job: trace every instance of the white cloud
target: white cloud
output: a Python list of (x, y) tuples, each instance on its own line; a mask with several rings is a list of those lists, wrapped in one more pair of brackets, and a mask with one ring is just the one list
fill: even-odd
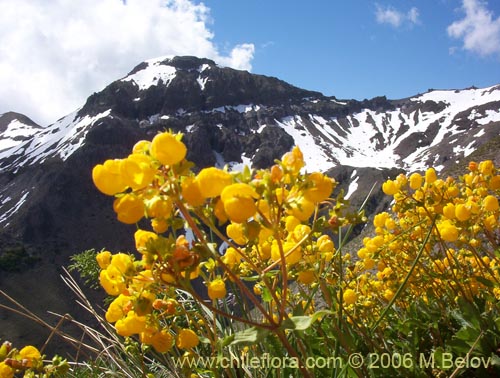
[(448, 35), (451, 37), (463, 40), (463, 47), (464, 49), (478, 54), (484, 56), (496, 54), (500, 54), (500, 17), (494, 18), (494, 14), (488, 8), (488, 4), (479, 0), (463, 0), (462, 5), (462, 9), (465, 14), (464, 18), (449, 25), (447, 29)]
[(416, 7), (412, 7), (408, 12), (407, 14), (407, 18), (412, 24), (416, 24), (420, 22), (419, 19), (419, 12), (417, 8)]
[(83, 103), (88, 96), (111, 82), (124, 76), (136, 65), (146, 59), (168, 55), (194, 55), (214, 59), (217, 63), (239, 69), (250, 70), (254, 52), (254, 45), (245, 43), (234, 47), (227, 55), (221, 54), (213, 41), (213, 34), (209, 28), (211, 21), (209, 9), (202, 4), (196, 4), (189, 0), (93, 0), (77, 1), (55, 0), (18, 0), (14, 1), (0, 0), (0, 114), (10, 110), (22, 112), (42, 124), (50, 123), (74, 110)]
[(255, 50), (255, 45), (246, 43), (239, 45), (235, 46), (232, 50), (229, 57), (222, 57), (218, 59), (220, 64), (232, 67), (236, 67), (243, 70), (251, 70), (251, 61), (253, 57)]
[(416, 7), (412, 7), (409, 11), (405, 13), (398, 10), (390, 6), (384, 7), (376, 3), (376, 9), (375, 14), (377, 22), (381, 24), (388, 24), (396, 28), (398, 28), (404, 24), (404, 23), (408, 23), (410, 25), (419, 24), (419, 12)]

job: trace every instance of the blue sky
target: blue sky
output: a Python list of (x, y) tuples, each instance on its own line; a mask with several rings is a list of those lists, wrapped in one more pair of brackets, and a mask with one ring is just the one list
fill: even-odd
[(40, 124), (47, 125), (79, 108), (92, 93), (123, 77), (141, 61), (162, 56), (191, 55), (210, 58), (222, 65), (280, 78), (296, 86), (345, 99), (350, 98), (361, 99), (384, 95), (392, 99), (408, 97), (433, 88), (465, 88), (473, 85), (483, 87), (500, 83), (500, 0), (171, 0), (92, 0), (78, 1), (56, 0), (0, 0), (0, 113), (16, 111), (27, 115)]
[(241, 42), (254, 43), (255, 49), (252, 65), (253, 72), (278, 77), (297, 86), (344, 98), (362, 99), (382, 95), (392, 98), (401, 98), (413, 95), (431, 88), (463, 88), (473, 85), (481, 87), (500, 83), (500, 1), (496, 0), (475, 4), (490, 12), (497, 47), (493, 53), (482, 54), (481, 50), (465, 49), (463, 38), (455, 38), (447, 32), (448, 27), (466, 17), (462, 2), (457, 0), (420, 0), (376, 1), (358, 0), (342, 1), (320, 0), (307, 2), (298, 0), (280, 1), (255, 0), (251, 1), (239, 1), (205, 0), (205, 4), (210, 8), (213, 19), (212, 29), (215, 35), (215, 42), (222, 46), (232, 46)]

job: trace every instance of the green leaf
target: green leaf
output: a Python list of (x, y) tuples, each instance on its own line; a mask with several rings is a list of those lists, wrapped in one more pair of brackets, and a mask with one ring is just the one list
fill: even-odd
[(472, 345), (479, 335), (480, 331), (476, 329), (468, 327), (465, 327), (461, 329), (453, 336), (458, 339), (462, 340)]
[(266, 302), (270, 302), (272, 300), (272, 296), (271, 293), (267, 287), (263, 287), (261, 296), (263, 301)]
[(236, 333), (233, 335), (234, 337), (230, 344), (234, 345), (239, 344), (249, 344), (254, 345), (261, 342), (268, 335), (270, 331), (263, 328), (252, 327)]
[(199, 336), (199, 341), (203, 344), (209, 344), (211, 343), (210, 339), (206, 338), (208, 337)]
[(233, 342), (235, 338), (235, 334), (232, 334), (228, 336), (218, 340), (218, 344), (223, 348), (228, 346), (229, 345)]
[(481, 276), (476, 276), (475, 279), (482, 284), (488, 287), (493, 288), (495, 286), (493, 282)]
[(493, 353), (492, 352), (491, 358), (492, 356), (491, 364), (495, 366), (500, 366), (500, 357)]
[(333, 312), (328, 310), (320, 310), (309, 316), (293, 316), (287, 319), (283, 323), (282, 328), (287, 329), (291, 329), (301, 331), (308, 329), (313, 323), (321, 317), (328, 315), (333, 314)]
[(463, 326), (469, 326), (475, 328), (480, 328), (480, 314), (476, 308), (469, 302), (461, 298), (458, 299), (459, 310), (452, 311), (452, 316)]

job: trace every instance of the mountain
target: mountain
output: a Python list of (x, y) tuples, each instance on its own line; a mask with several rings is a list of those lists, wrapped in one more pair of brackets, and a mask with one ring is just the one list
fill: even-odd
[[(0, 288), (41, 314), (49, 310), (62, 313), (75, 311), (70, 295), (58, 277), (69, 256), (90, 248), (118, 250), (133, 250), (131, 235), (134, 227), (120, 224), (113, 213), (110, 199), (97, 191), (90, 180), (92, 167), (108, 158), (125, 157), (137, 140), (152, 138), (157, 132), (169, 129), (182, 132), (189, 149), (188, 158), (199, 168), (211, 165), (239, 167), (244, 163), (257, 168), (269, 166), (296, 143), (303, 149), (308, 171), (320, 170), (336, 177), (354, 205), (359, 204), (375, 182), (379, 183), (404, 171), (422, 170), (431, 165), (442, 171), (451, 171), (465, 158), (487, 156), (499, 162), (498, 150), (500, 129), (500, 85), (480, 89), (434, 90), (405, 99), (392, 100), (382, 97), (362, 101), (338, 99), (295, 87), (278, 79), (218, 66), (211, 60), (192, 57), (172, 57), (145, 61), (137, 66), (125, 77), (112, 83), (101, 92), (92, 94), (82, 107), (51, 125), (42, 127), (16, 112), (0, 115)], [(33, 334), (43, 338), (42, 333), (6, 312), (0, 312), (2, 323), (0, 338), (32, 340)], [(387, 204), (384, 197), (377, 188), (366, 209), (373, 213)]]
[(8, 112), (0, 115), (0, 151), (13, 148), (26, 141), (40, 130), (42, 128), (29, 118), (21, 114), (14, 112)]

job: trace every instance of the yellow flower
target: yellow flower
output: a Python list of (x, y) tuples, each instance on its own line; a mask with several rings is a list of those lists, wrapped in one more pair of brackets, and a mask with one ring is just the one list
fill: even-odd
[(151, 340), (151, 344), (155, 350), (159, 353), (165, 353), (169, 351), (172, 347), (173, 343), (173, 338), (171, 334), (166, 330), (161, 330), (161, 331), (154, 334)]
[(282, 179), (283, 175), (283, 171), (281, 169), (278, 165), (273, 165), (271, 168), (271, 180), (274, 182), (278, 182)]
[(157, 218), (170, 218), (171, 213), (173, 209), (173, 205), (172, 201), (170, 197), (162, 196), (154, 196), (154, 197), (146, 201), (146, 209), (148, 217)]
[(497, 220), (496, 216), (492, 214), (493, 215), (488, 216), (483, 222), (485, 227), (488, 231), (492, 231), (493, 229), (497, 224)]
[(435, 182), (437, 179), (437, 177), (435, 169), (431, 167), (432, 168), (428, 168), (425, 174), (425, 179), (426, 183), (430, 184)]
[(375, 264), (375, 260), (372, 259), (372, 258), (368, 258), (364, 260), (364, 268), (368, 270), (370, 270), (374, 268)]
[(333, 242), (329, 236), (327, 235), (322, 235), (317, 239), (316, 244), (319, 251), (320, 252), (333, 252), (335, 248)]
[(492, 190), (496, 190), (500, 189), (500, 175), (495, 175), (497, 176), (492, 177), (489, 183), (489, 188)]
[(130, 194), (126, 194), (114, 200), (113, 206), (114, 210), (117, 214), (118, 220), (126, 224), (133, 224), (139, 221), (144, 215), (144, 205), (142, 200), (138, 197), (134, 195)]
[(4, 362), (0, 362), (0, 378), (14, 378), (14, 370)]
[(397, 226), (396, 222), (391, 218), (387, 218), (389, 219), (386, 219), (385, 224), (384, 223), (386, 229), (391, 231), (395, 229)]
[(355, 303), (357, 299), (357, 295), (355, 291), (351, 289), (348, 289), (344, 291), (343, 296), (343, 301), (346, 305), (350, 305)]
[(114, 296), (118, 295), (125, 290), (126, 286), (121, 275), (119, 273), (117, 269), (113, 267), (108, 267), (108, 269), (101, 271), (99, 276), (100, 284), (105, 290), (108, 295)]
[(178, 348), (183, 349), (190, 349), (196, 347), (199, 343), (199, 339), (195, 332), (190, 329), (183, 329), (178, 333), (176, 344)]
[(232, 183), (232, 179), (230, 174), (223, 170), (213, 167), (208, 167), (210, 168), (205, 168), (200, 171), (196, 178), (199, 186), (201, 195), (205, 198), (212, 198), (220, 195), (224, 188)]
[(227, 236), (231, 239), (236, 243), (240, 245), (244, 245), (247, 241), (246, 237), (243, 234), (243, 228), (242, 224), (238, 223), (232, 223), (227, 226), (226, 231)]
[(126, 274), (130, 274), (130, 272), (133, 268), (133, 262), (131, 256), (127, 254), (123, 253), (118, 253), (114, 255), (113, 254), (111, 261), (111, 265), (116, 268), (117, 268), (120, 273), (121, 274), (125, 275)]
[(389, 214), (387, 212), (383, 212), (378, 214), (374, 217), (373, 223), (375, 227), (384, 227), (385, 225), (386, 220), (389, 218)]
[(157, 234), (156, 234), (152, 232), (139, 229), (134, 233), (134, 235), (135, 243), (137, 251), (141, 253), (144, 253), (148, 242), (152, 240), (153, 241), (157, 239), (158, 238)]
[(390, 289), (386, 289), (383, 294), (384, 298), (388, 301), (390, 301), (394, 296), (394, 292)]
[(334, 187), (334, 180), (323, 174), (318, 172), (313, 172), (308, 176), (308, 180), (313, 186), (304, 191), (304, 196), (310, 201), (316, 203), (323, 201), (329, 197)]
[(487, 195), (483, 200), (483, 205), (485, 210), (488, 211), (495, 211), (499, 209), (499, 204), (498, 200), (495, 196), (491, 195)]
[(108, 322), (113, 323), (124, 317), (131, 308), (131, 297), (121, 294), (113, 300), (110, 304), (106, 312), (105, 317)]
[(226, 296), (227, 292), (226, 288), (225, 283), (222, 279), (219, 278), (212, 281), (207, 285), (208, 293), (209, 298), (213, 300), (224, 298)]
[(224, 256), (222, 257), (222, 261), (231, 268), (240, 263), (241, 259), (241, 257), (237, 250), (232, 247), (228, 247), (225, 252)]
[[(300, 246), (297, 246), (296, 242), (290, 241), (285, 241), (282, 245), (283, 251), (285, 258), (285, 263), (288, 265), (294, 265), (302, 259), (302, 250)], [(273, 241), (271, 248), (271, 258), (275, 261), (281, 260), (280, 248), (276, 240)]]
[(155, 169), (151, 165), (151, 157), (141, 154), (131, 154), (125, 159), (121, 161), (120, 167), (120, 171), (127, 186), (128, 186), (134, 190), (142, 189), (152, 182), (155, 174)]
[(225, 212), (224, 208), (224, 204), (221, 199), (218, 199), (216, 202), (214, 209), (214, 214), (220, 223), (220, 224), (224, 224), (228, 219), (227, 215)]
[(158, 160), (161, 164), (170, 166), (178, 163), (183, 160), (186, 155), (187, 151), (186, 146), (180, 140), (181, 136), (180, 134), (174, 135), (170, 133), (162, 133), (155, 136), (151, 142), (150, 151), (151, 155)]
[(315, 204), (301, 195), (293, 200), (290, 204), (291, 214), (297, 218), (301, 221), (307, 221), (312, 215), (315, 209)]
[(221, 193), (221, 199), (224, 204), (224, 210), (230, 220), (237, 223), (241, 223), (256, 214), (257, 207), (253, 198), (258, 198), (258, 195), (250, 185), (243, 183), (236, 183), (226, 186)]
[(40, 352), (36, 347), (29, 345), (22, 348), (19, 352), (19, 359), (27, 362), (25, 366), (29, 367), (33, 367), (36, 363), (37, 361), (41, 360), (42, 357)]
[(455, 215), (457, 219), (461, 221), (465, 221), (469, 219), (471, 215), (471, 212), (469, 208), (464, 204), (459, 204), (455, 206)]
[(459, 195), (459, 190), (457, 186), (451, 186), (446, 189), (446, 192), (450, 198), (451, 198), (455, 197)]
[(195, 207), (200, 206), (204, 203), (204, 198), (201, 192), (200, 187), (197, 180), (192, 177), (188, 177), (181, 183), (182, 195), (183, 199), (191, 206)]
[(286, 153), (282, 158), (282, 162), (285, 167), (289, 169), (294, 173), (298, 173), (305, 163), (304, 162), (303, 155), (299, 147), (298, 146), (294, 146), (291, 152)]
[(443, 208), (443, 214), (446, 218), (450, 219), (454, 219), (455, 217), (455, 205), (452, 203), (447, 203)]
[(457, 227), (451, 223), (452, 222), (446, 220), (442, 222), (437, 226), (442, 239), (445, 241), (449, 242), (453, 242), (457, 240), (459, 235)]
[(482, 161), (479, 165), (479, 170), (482, 174), (487, 175), (491, 175), (493, 171), (494, 167), (492, 160), (485, 160), (487, 161)]
[(311, 228), (307, 225), (300, 224), (295, 227), (294, 232), (289, 235), (288, 239), (291, 241), (298, 242), (302, 239), (307, 236), (311, 233)]
[(121, 160), (115, 159), (117, 160), (108, 160), (101, 164), (95, 166), (92, 171), (92, 178), (94, 183), (98, 190), (105, 194), (110, 195), (114, 195), (121, 192), (125, 190), (127, 186), (124, 181), (121, 174), (120, 169)]
[(112, 256), (111, 252), (107, 251), (102, 251), (96, 255), (96, 259), (100, 268), (103, 269), (105, 269), (110, 265)]
[(285, 218), (285, 228), (290, 234), (294, 230), (296, 226), (300, 224), (300, 220), (297, 218), (291, 215), (290, 215)]
[(289, 193), (287, 189), (285, 188), (280, 187), (275, 190), (275, 193), (276, 199), (279, 205), (283, 204), (283, 203), (285, 199), (288, 195)]
[(361, 259), (365, 259), (370, 257), (371, 255), (370, 251), (366, 248), (362, 248), (357, 251), (357, 252), (358, 257)]
[(410, 177), (409, 179), (410, 183), (410, 188), (414, 190), (416, 190), (420, 188), (423, 180), (421, 175), (418, 173), (413, 173)]
[[(259, 295), (263, 294), (262, 293), (262, 286), (260, 284), (256, 284), (253, 286), (253, 290), (254, 294)], [(499, 290), (500, 292), (500, 289)]]
[(305, 270), (307, 271), (302, 271), (298, 273), (297, 280), (302, 283), (308, 285), (315, 281), (315, 274), (313, 270)]
[(167, 231), (169, 226), (168, 225), (167, 220), (164, 218), (155, 218), (151, 220), (151, 225), (153, 229), (156, 233), (161, 234)]
[(151, 142), (149, 141), (143, 140), (139, 140), (133, 147), (132, 152), (135, 154), (141, 154), (148, 153), (150, 149)]
[(115, 324), (115, 328), (117, 333), (122, 336), (126, 337), (130, 336), (134, 334), (139, 334), (145, 330), (146, 326), (146, 316), (139, 316), (135, 311), (129, 311), (126, 317), (118, 320)]
[(393, 196), (394, 195), (399, 191), (399, 187), (397, 185), (395, 181), (391, 180), (387, 180), (382, 186), (382, 188), (383, 192), (387, 195)]

